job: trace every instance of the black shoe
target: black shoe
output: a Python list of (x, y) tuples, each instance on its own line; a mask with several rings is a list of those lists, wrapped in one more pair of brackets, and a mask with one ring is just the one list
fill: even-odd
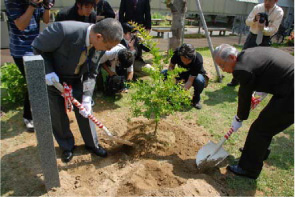
[(199, 103), (201, 102), (195, 103), (193, 101), (192, 105), (193, 107), (200, 110), (202, 107), (203, 106)]
[(62, 161), (66, 163), (70, 161), (73, 157), (73, 150), (71, 151), (66, 150), (64, 151), (63, 152), (61, 158)]
[(237, 165), (229, 165), (228, 167), (227, 165), (227, 169), (235, 174), (235, 175), (247, 177), (251, 179), (256, 179), (259, 177), (257, 176), (252, 174), (243, 169)]
[[(267, 160), (270, 154), (271, 150), (268, 148), (264, 158), (264, 160)], [(239, 151), (242, 152), (243, 152), (243, 148), (239, 148)]]
[(231, 82), (227, 84), (227, 86), (232, 87), (234, 87), (238, 85), (238, 83), (236, 82)]
[(97, 148), (93, 148), (91, 147), (85, 146), (86, 149), (92, 152), (96, 155), (102, 157), (107, 157), (107, 152), (104, 148), (99, 145), (98, 146)]

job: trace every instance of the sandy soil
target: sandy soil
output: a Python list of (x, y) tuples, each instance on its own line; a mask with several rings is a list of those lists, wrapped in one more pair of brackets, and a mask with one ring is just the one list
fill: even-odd
[[(96, 117), (101, 121), (116, 135), (133, 142), (134, 146), (116, 144), (104, 138), (100, 129), (98, 133), (101, 137), (100, 144), (108, 150), (109, 156), (103, 159), (88, 152), (84, 149), (84, 144), (77, 126), (73, 113), (69, 114), (71, 121), (71, 128), (74, 133), (77, 147), (74, 153), (74, 158), (67, 164), (61, 162), (60, 156), (61, 152), (55, 142), (58, 166), (61, 184), (61, 188), (54, 188), (47, 193), (44, 184), (44, 178), (41, 171), (35, 135), (14, 128), (23, 128), (22, 121), (11, 123), (8, 128), (18, 131), (2, 136), (1, 144), (2, 166), (1, 172), (2, 178), (2, 195), (25, 196), (23, 195), (34, 196), (46, 195), (55, 196), (137, 196), (141, 195), (150, 196), (204, 196), (235, 195), (234, 191), (224, 188), (225, 177), (233, 175), (227, 173), (224, 167), (211, 169), (205, 172), (200, 171), (195, 165), (195, 157), (198, 150), (212, 138), (204, 129), (196, 124), (197, 116), (189, 118), (183, 117), (182, 113), (178, 113), (161, 121), (156, 134), (154, 134), (155, 122), (142, 118), (131, 118), (127, 108), (120, 108), (112, 103), (98, 99), (94, 109)], [(253, 195), (254, 190), (248, 194)]]

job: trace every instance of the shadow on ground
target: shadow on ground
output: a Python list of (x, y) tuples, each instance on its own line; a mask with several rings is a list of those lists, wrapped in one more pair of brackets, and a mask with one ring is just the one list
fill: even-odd
[(2, 140), (13, 137), (17, 136), (23, 132), (26, 132), (26, 129), (24, 123), (23, 124), (22, 110), (20, 110), (15, 115), (4, 121), (1, 117), (1, 140)]
[(42, 174), (41, 166), (35, 163), (40, 163), (37, 148), (38, 147), (31, 146), (23, 148), (11, 153), (6, 155), (1, 158), (1, 196), (39, 196), (44, 194), (47, 192), (43, 181), (41, 178)]
[(209, 99), (204, 100), (204, 102), (203, 103), (209, 106), (212, 106), (226, 102), (230, 102), (231, 103), (236, 102), (238, 93), (237, 92), (234, 88), (230, 87), (229, 87), (225, 85), (221, 88), (217, 90), (213, 91), (205, 91), (205, 93), (208, 98)]

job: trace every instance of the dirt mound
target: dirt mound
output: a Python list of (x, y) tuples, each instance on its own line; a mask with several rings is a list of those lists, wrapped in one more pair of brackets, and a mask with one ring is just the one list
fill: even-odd
[(208, 137), (206, 133), (203, 129), (194, 124), (189, 127), (173, 124), (173, 120), (168, 119), (160, 122), (156, 134), (154, 131), (156, 122), (142, 118), (135, 118), (128, 121), (123, 119), (124, 113), (117, 112), (116, 116), (108, 115), (113, 118), (110, 123), (106, 117), (104, 121), (111, 131), (115, 131), (116, 135), (133, 142), (134, 146), (130, 147), (125, 145), (113, 144), (102, 137), (103, 146), (107, 148), (110, 154), (108, 158), (102, 159), (89, 155), (82, 154), (74, 157), (70, 168), (68, 164), (58, 163), (64, 168), (60, 174), (62, 187), (50, 192), (50, 195), (101, 195), (130, 196), (135, 195), (156, 196), (171, 195), (175, 196), (192, 195), (222, 195), (220, 189), (216, 188), (209, 184), (209, 176), (205, 175), (198, 171), (195, 164), (195, 157), (196, 153), (201, 146), (208, 141)]
[[(4, 184), (5, 188), (11, 188), (10, 192), (3, 195), (24, 196), (22, 195), (35, 196), (49, 195), (56, 196), (139, 196), (196, 196), (203, 195), (208, 196), (227, 195), (219, 181), (224, 176), (217, 170), (204, 174), (196, 169), (195, 158), (196, 154), (200, 147), (207, 143), (210, 137), (201, 127), (196, 124), (196, 117), (189, 119), (183, 117), (179, 114), (167, 117), (159, 123), (157, 132), (154, 134), (155, 122), (142, 118), (129, 118), (130, 114), (119, 108), (113, 110), (108, 109), (94, 113), (96, 117), (107, 126), (110, 131), (123, 138), (135, 142), (133, 147), (114, 143), (104, 138), (103, 131), (97, 130), (101, 145), (107, 149), (109, 153), (108, 158), (100, 158), (90, 153), (86, 150), (73, 113), (69, 114), (71, 122), (71, 129), (75, 137), (76, 147), (73, 159), (68, 163), (62, 163), (60, 158), (61, 152), (56, 143), (57, 161), (61, 183), (61, 187), (46, 191), (44, 185), (44, 178), (41, 170), (35, 136), (29, 133), (21, 132), (13, 138), (3, 138), (2, 147), (6, 149), (2, 151), (2, 167), (5, 167), (5, 178)], [(213, 175), (217, 172), (218, 176)]]

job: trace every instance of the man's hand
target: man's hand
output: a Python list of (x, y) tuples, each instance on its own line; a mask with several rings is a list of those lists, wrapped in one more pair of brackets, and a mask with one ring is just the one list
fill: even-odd
[(254, 92), (251, 99), (251, 109), (257, 108), (255, 107), (269, 94), (262, 92)]
[(49, 10), (54, 6), (55, 2), (55, 0), (43, 0), (43, 5), (44, 9)]
[(98, 16), (97, 15), (96, 20), (99, 21), (105, 18), (105, 16)]
[(92, 99), (91, 96), (83, 96), (82, 103), (83, 108), (84, 108), (83, 110), (79, 110), (79, 112), (83, 117), (88, 118), (88, 117), (91, 113), (92, 108), (91, 103)]
[(259, 21), (260, 17), (260, 15), (258, 14), (256, 14), (253, 20), (253, 22), (255, 22)]
[(55, 72), (51, 72), (51, 73), (45, 75), (46, 84), (50, 86), (51, 86), (55, 83), (53, 82), (59, 82), (59, 78), (56, 74)]
[(34, 7), (35, 8), (40, 8), (42, 5), (43, 0), (30, 0), (30, 5)]
[(238, 131), (238, 130), (242, 125), (242, 123), (243, 121), (239, 119), (237, 115), (235, 115), (233, 119), (231, 127), (234, 132)]

